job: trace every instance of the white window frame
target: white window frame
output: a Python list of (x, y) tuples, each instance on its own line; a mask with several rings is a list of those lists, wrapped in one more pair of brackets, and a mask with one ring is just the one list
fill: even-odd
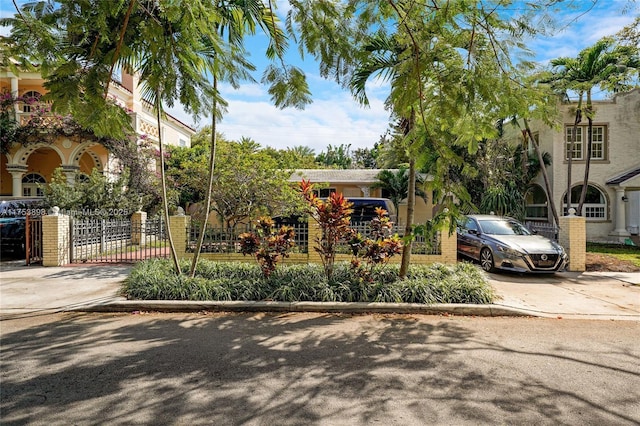
[[(535, 220), (539, 221), (542, 219), (548, 220), (549, 215), (548, 206), (548, 200), (543, 203), (529, 203), (527, 199), (530, 193), (532, 196), (532, 191), (536, 189), (532, 187), (527, 192), (527, 197), (525, 197), (525, 215), (527, 220)], [(529, 209), (537, 210), (540, 209), (544, 209), (545, 214), (540, 216), (528, 216)], [(546, 199), (546, 193), (543, 188), (536, 184), (535, 186), (539, 188), (545, 196)]]
[[(592, 146), (591, 159), (598, 161), (606, 160), (607, 140), (607, 125), (593, 125), (592, 130)], [(582, 125), (577, 126), (576, 141), (574, 141), (573, 160), (581, 161), (586, 159), (586, 153), (587, 147), (588, 125)], [(571, 137), (574, 125), (566, 125), (565, 129), (565, 161), (568, 161), (569, 149), (571, 141)]]
[[(605, 126), (592, 126), (592, 145), (591, 160), (605, 160)], [(601, 154), (599, 156), (595, 156), (596, 150)]]
[[(582, 134), (583, 134), (581, 126), (577, 126), (576, 131), (576, 136), (573, 147), (573, 151), (572, 160), (578, 160), (578, 161), (583, 159), (583, 141)], [(569, 160), (569, 150), (572, 139), (572, 137), (574, 126), (567, 126), (565, 133), (565, 160)]]
[(29, 173), (22, 178), (22, 193), (23, 197), (44, 197), (44, 190), (41, 186), (47, 183), (43, 176), (38, 173), (31, 172), (33, 173)]
[[(598, 221), (607, 220), (607, 211), (608, 207), (606, 194), (602, 190), (596, 186), (592, 185), (587, 185), (598, 191), (603, 202), (601, 203), (587, 203), (583, 204), (582, 211), (582, 217), (589, 221)], [(563, 199), (563, 210), (565, 214), (568, 214), (568, 210), (566, 200), (566, 193)], [(576, 208), (579, 203), (579, 200), (572, 200), (572, 208)]]

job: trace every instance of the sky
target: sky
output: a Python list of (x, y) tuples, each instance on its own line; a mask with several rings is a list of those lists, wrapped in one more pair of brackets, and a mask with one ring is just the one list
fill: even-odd
[[(238, 140), (243, 137), (250, 138), (264, 147), (268, 146), (279, 149), (301, 145), (311, 147), (318, 154), (329, 146), (350, 145), (352, 151), (358, 148), (372, 148), (389, 127), (389, 112), (384, 109), (384, 102), (388, 94), (388, 84), (380, 81), (371, 81), (367, 86), (367, 93), (370, 103), (369, 108), (359, 105), (347, 90), (332, 82), (320, 77), (317, 64), (308, 55), (304, 61), (298, 60), (289, 63), (305, 70), (314, 101), (303, 110), (289, 109), (282, 110), (272, 105), (266, 86), (257, 83), (245, 82), (237, 90), (225, 84), (219, 87), (229, 106), (217, 129), (229, 140)], [(536, 61), (543, 65), (558, 57), (575, 57), (579, 51), (591, 45), (604, 36), (612, 35), (631, 23), (640, 12), (640, 2), (631, 0), (568, 0), (563, 9), (553, 12), (562, 24), (554, 34), (529, 41), (528, 47), (534, 52)], [(248, 59), (258, 67), (253, 77), (259, 82), (264, 65), (264, 36), (257, 36), (246, 44), (251, 55)], [(210, 124), (210, 118), (204, 116), (197, 122), (177, 106), (169, 111), (176, 118), (197, 128)], [(0, 0), (0, 17), (15, 13), (12, 2), (8, 0)], [(287, 12), (286, 0), (279, 0), (278, 13), (283, 16)], [(296, 59), (295, 55), (288, 55), (287, 58)], [(7, 29), (0, 29), (4, 35)]]

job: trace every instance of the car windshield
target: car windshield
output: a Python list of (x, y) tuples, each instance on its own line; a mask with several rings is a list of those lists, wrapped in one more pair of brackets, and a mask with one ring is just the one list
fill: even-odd
[(499, 235), (531, 235), (527, 228), (520, 223), (515, 221), (503, 220), (480, 220), (479, 223), (484, 234)]

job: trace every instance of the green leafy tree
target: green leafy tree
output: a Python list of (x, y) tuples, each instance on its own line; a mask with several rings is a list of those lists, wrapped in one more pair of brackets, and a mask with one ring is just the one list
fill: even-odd
[(351, 144), (343, 144), (334, 147), (330, 143), (325, 151), (321, 152), (316, 158), (316, 162), (325, 167), (328, 167), (340, 169), (347, 169), (351, 168), (353, 161), (350, 151)]
[[(122, 135), (131, 129), (130, 117), (106, 98), (112, 73), (116, 67), (141, 74), (144, 97), (155, 107), (159, 122), (165, 105), (171, 106), (177, 101), (196, 116), (207, 110), (212, 113), (213, 131), (211, 135), (215, 139), (215, 122), (225, 105), (217, 89), (217, 81), (226, 81), (237, 87), (241, 80), (249, 77), (247, 71), (252, 69), (243, 47), (244, 37), (254, 33), (259, 26), (268, 36), (270, 42), (265, 55), (275, 62), (267, 68), (262, 79), (277, 106), (303, 106), (311, 100), (303, 73), (298, 68), (287, 66), (282, 60), (287, 41), (270, 2), (256, 1), (231, 2), (211, 0), (96, 0), (89, 2), (77, 0), (31, 2), (21, 7), (16, 17), (2, 20), (0, 24), (12, 26), (11, 43), (3, 44), (3, 58), (13, 58), (16, 67), (28, 68), (32, 63), (38, 63), (55, 110), (71, 112), (84, 126), (95, 131), (97, 135)], [(212, 140), (210, 170), (214, 168), (216, 143)], [(168, 211), (166, 183), (163, 178), (163, 197), (166, 215)], [(170, 238), (175, 269), (180, 272), (179, 264)], [(194, 272), (197, 252), (192, 267)], [(163, 151), (161, 139), (158, 147)], [(165, 155), (161, 152), (161, 163)]]
[(301, 146), (295, 146), (284, 149), (277, 149), (270, 147), (265, 147), (262, 151), (274, 159), (280, 169), (292, 170), (297, 169), (314, 169), (319, 167), (315, 161), (315, 154), (312, 148)]
[[(397, 118), (403, 147), (409, 159), (409, 186), (406, 238), (410, 240), (412, 232), (415, 176), (416, 166), (426, 162), (423, 153), (434, 160), (433, 171), (435, 188), (445, 195), (455, 189), (459, 198), (469, 197), (463, 187), (450, 188), (447, 169), (461, 164), (461, 160), (451, 146), (465, 146), (471, 152), (476, 152), (479, 141), (496, 136), (497, 131), (492, 123), (503, 114), (511, 115), (514, 105), (507, 100), (512, 96), (527, 94), (518, 92), (514, 84), (521, 72), (512, 62), (510, 55), (512, 46), (524, 50), (521, 37), (535, 32), (534, 23), (529, 21), (529, 11), (537, 12), (529, 3), (523, 5), (523, 14), (520, 19), (502, 19), (499, 10), (503, 3), (479, 2), (437, 2), (416, 7), (411, 3), (399, 2), (378, 2), (362, 7), (371, 13), (378, 9), (392, 25), (380, 25), (378, 31), (363, 38), (362, 49), (368, 56), (359, 62), (351, 79), (351, 89), (358, 100), (366, 105), (365, 83), (374, 75), (390, 82), (391, 89), (387, 104)], [(410, 254), (410, 243), (404, 249), (400, 275), (406, 276)], [(458, 213), (458, 207), (447, 194), (443, 200), (453, 216)], [(359, 17), (368, 13), (358, 8)]]
[(273, 159), (259, 150), (254, 152), (247, 151), (245, 146), (235, 143), (220, 143), (218, 150), (218, 165), (216, 169), (214, 183), (211, 189), (212, 208), (222, 220), (226, 227), (233, 228), (239, 223), (265, 215), (270, 217), (279, 216), (286, 216), (295, 212), (300, 205), (295, 188), (289, 183), (290, 171), (278, 169)]
[(64, 210), (72, 211), (74, 215), (95, 218), (107, 218), (114, 212), (120, 212), (127, 217), (140, 208), (139, 201), (136, 196), (131, 196), (131, 192), (126, 185), (128, 181), (127, 173), (120, 174), (115, 180), (110, 180), (95, 168), (89, 176), (81, 175), (76, 176), (76, 180), (73, 185), (69, 184), (62, 168), (56, 168), (54, 172), (50, 183), (44, 187), (45, 199), (45, 205), (52, 206), (57, 206)]
[(376, 143), (373, 148), (359, 148), (353, 151), (352, 155), (353, 161), (355, 168), (368, 169), (373, 169), (377, 168), (378, 148), (378, 144)]
[(201, 176), (206, 176), (208, 172), (207, 167), (210, 148), (208, 142), (190, 147), (171, 147), (167, 152), (165, 163), (167, 181), (171, 194), (170, 198), (177, 199), (177, 205), (186, 208), (191, 204), (203, 202), (206, 195), (206, 186)]
[[(5, 53), (18, 59), (20, 67), (28, 67), (28, 63), (38, 63), (48, 91), (45, 97), (53, 101), (53, 111), (69, 112), (84, 127), (91, 130), (98, 136), (124, 137), (132, 132), (131, 121), (127, 112), (115, 105), (107, 96), (113, 70), (118, 67), (141, 76), (143, 97), (155, 107), (158, 129), (163, 115), (163, 102), (171, 107), (178, 99), (186, 110), (198, 114), (212, 97), (213, 91), (206, 75), (212, 71), (212, 46), (220, 46), (217, 35), (209, 26), (217, 17), (209, 0), (197, 0), (186, 2), (133, 0), (125, 1), (97, 0), (90, 2), (75, 0), (58, 1), (29, 3), (23, 6), (17, 16), (0, 23), (12, 25), (11, 42)], [(165, 217), (168, 223), (169, 210), (164, 172), (164, 150), (161, 131), (158, 144), (160, 152), (162, 195)], [(168, 234), (175, 270), (181, 272), (171, 233)]]
[[(211, 189), (211, 210), (217, 213), (225, 227), (234, 228), (238, 223), (256, 219), (261, 216), (285, 216), (301, 211), (302, 206), (295, 188), (288, 180), (291, 174), (290, 170), (280, 168), (275, 159), (267, 152), (252, 144), (228, 141), (221, 136), (217, 140), (217, 164)], [(186, 206), (187, 203), (198, 203), (202, 206), (206, 203), (207, 183), (201, 176), (207, 176), (210, 147), (208, 137), (212, 128), (206, 127), (195, 136), (196, 146), (188, 148), (173, 147), (166, 161), (168, 182), (180, 193), (181, 205)], [(198, 214), (198, 223), (208, 216), (203, 208)]]

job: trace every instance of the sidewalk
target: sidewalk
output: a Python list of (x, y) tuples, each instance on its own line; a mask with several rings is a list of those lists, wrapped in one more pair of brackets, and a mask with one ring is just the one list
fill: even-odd
[(534, 316), (552, 318), (575, 319), (640, 320), (640, 273), (581, 273), (565, 272), (552, 275), (531, 275), (489, 274), (489, 280), (496, 290), (499, 298), (494, 305), (428, 305), (373, 303), (333, 303), (229, 302), (149, 301), (128, 301), (119, 294), (120, 285), (130, 270), (130, 266), (101, 265), (45, 268), (40, 266), (23, 267), (24, 262), (3, 262), (0, 266), (0, 319), (9, 319), (24, 316), (66, 311), (85, 311), (128, 312), (140, 310), (174, 311), (227, 310), (246, 310), (348, 312), (393, 312), (434, 314), (447, 313), (457, 315), (498, 316)]

